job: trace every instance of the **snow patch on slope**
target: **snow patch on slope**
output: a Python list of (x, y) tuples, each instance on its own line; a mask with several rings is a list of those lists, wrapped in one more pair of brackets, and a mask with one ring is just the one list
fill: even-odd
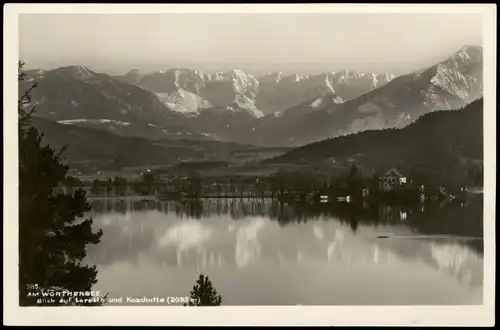
[(333, 94), (335, 94), (335, 91), (333, 87), (329, 78), (331, 77), (328, 75), (326, 75), (325, 80), (325, 84), (328, 90)]
[(337, 104), (343, 103), (345, 102), (344, 99), (343, 100), (340, 96), (336, 96), (332, 98), (332, 103)]
[(310, 106), (315, 108), (319, 107), (322, 103), (322, 101), (323, 101), (321, 97), (318, 98), (310, 104)]
[(259, 81), (255, 77), (240, 70), (234, 70), (231, 72), (232, 76), (233, 88), (236, 93), (240, 95), (245, 96), (249, 98), (255, 98), (257, 95), (259, 85)]
[(236, 101), (235, 101), (239, 108), (247, 110), (253, 117), (260, 118), (264, 116), (264, 113), (255, 106), (254, 101), (244, 96), (237, 96)]
[(200, 110), (208, 108), (212, 106), (208, 101), (202, 98), (198, 95), (187, 91), (181, 88), (179, 88), (176, 92), (170, 93), (156, 93), (157, 97), (171, 110), (187, 114), (199, 114)]
[(70, 125), (76, 123), (84, 122), (88, 122), (88, 120), (86, 119), (75, 119), (71, 120), (60, 120), (56, 122), (62, 124), (66, 125)]
[(278, 72), (276, 76), (276, 83), (278, 83), (282, 80), (283, 76), (283, 73), (282, 72)]
[(285, 75), (281, 72), (269, 72), (264, 76), (259, 79), (268, 83), (272, 81), (272, 83), (276, 84), (280, 83), (284, 76)]
[(467, 93), (468, 84), (467, 80), (458, 70), (454, 69), (442, 64), (438, 64), (437, 68), (437, 72), (435, 76), (431, 79), (431, 83), (435, 85), (440, 87), (451, 94), (455, 95), (459, 97), (463, 100), (468, 100), (468, 91)]
[(69, 120), (60, 120), (56, 122), (62, 124), (67, 125), (71, 125), (77, 123), (94, 123), (109, 124), (113, 124), (123, 126), (129, 126), (130, 124), (129, 122), (125, 122), (117, 120), (103, 119), (73, 119)]
[(358, 111), (361, 113), (378, 113), (383, 109), (380, 106), (372, 102), (366, 102), (358, 107)]
[(379, 82), (377, 76), (377, 75), (372, 73), (370, 76), (370, 79), (372, 83), (372, 88), (376, 88), (378, 86)]

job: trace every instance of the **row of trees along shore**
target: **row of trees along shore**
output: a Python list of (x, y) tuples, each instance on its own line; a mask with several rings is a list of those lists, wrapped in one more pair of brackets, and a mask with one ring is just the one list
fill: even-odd
[[(90, 292), (97, 281), (97, 265), (85, 265), (83, 262), (86, 256), (86, 246), (90, 244), (98, 244), (103, 234), (103, 230), (93, 231), (93, 218), (84, 218), (84, 214), (91, 210), (91, 205), (87, 202), (85, 189), (76, 189), (69, 193), (58, 191), (59, 186), (78, 186), (80, 181), (66, 175), (69, 167), (62, 162), (62, 155), (66, 148), (57, 150), (43, 143), (43, 134), (29, 123), (36, 109), (32, 105), (31, 92), (37, 87), (36, 83), (20, 93), (18, 101), (19, 171), (19, 234), (18, 238), (19, 266), (19, 306), (42, 306), (73, 305), (95, 306), (103, 304), (89, 299), (71, 299), (63, 293)], [(190, 293), (191, 300), (188, 306), (219, 306), (222, 300), (206, 275), (201, 275)], [(26, 73), (23, 69), (24, 63), (20, 61), (18, 65), (18, 83), (25, 86)], [(126, 180), (115, 179), (112, 183), (116, 186), (126, 184)], [(64, 297), (64, 299), (49, 299), (53, 297)]]
[[(265, 177), (250, 177), (240, 176), (209, 178), (203, 177), (197, 173), (193, 173), (183, 176), (161, 176), (154, 172), (146, 172), (136, 179), (128, 180), (124, 177), (118, 176), (104, 180), (95, 179), (91, 181), (82, 181), (74, 177), (67, 177), (63, 184), (67, 187), (86, 187), (91, 196), (122, 196), (133, 195), (144, 196), (153, 195), (167, 199), (186, 198), (221, 197), (266, 197), (297, 201), (318, 200), (320, 195), (326, 195), (333, 199), (337, 197), (348, 196), (354, 201), (368, 200), (375, 201), (383, 201), (408, 202), (421, 200), (422, 194), (428, 199), (432, 198), (439, 199), (445, 198), (450, 194), (460, 195), (460, 185), (450, 185), (445, 188), (431, 175), (422, 171), (413, 171), (408, 179), (408, 183), (391, 192), (385, 192), (379, 191), (378, 181), (381, 173), (374, 171), (367, 172), (352, 164), (343, 174), (327, 177), (306, 173), (279, 171), (273, 175)], [(363, 197), (363, 189), (368, 189), (368, 195)]]

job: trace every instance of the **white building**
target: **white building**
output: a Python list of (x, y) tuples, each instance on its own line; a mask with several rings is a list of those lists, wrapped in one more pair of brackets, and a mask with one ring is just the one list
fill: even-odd
[(379, 190), (384, 191), (391, 191), (407, 183), (406, 177), (403, 176), (397, 169), (393, 168), (385, 173), (384, 175), (379, 177)]

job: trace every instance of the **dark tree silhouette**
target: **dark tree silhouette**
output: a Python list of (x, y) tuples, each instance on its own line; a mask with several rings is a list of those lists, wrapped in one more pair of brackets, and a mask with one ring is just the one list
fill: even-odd
[(222, 298), (217, 292), (208, 278), (209, 277), (202, 274), (200, 274), (199, 278), (190, 293), (190, 299), (189, 306), (220, 306), (222, 302)]
[(79, 179), (75, 177), (71, 176), (67, 176), (62, 180), (62, 184), (71, 187), (81, 187), (83, 184), (83, 182)]
[(194, 172), (188, 176), (187, 187), (186, 185), (187, 191), (187, 195), (192, 198), (199, 198), (202, 194), (203, 186), (203, 182), (201, 177), (198, 173)]
[(123, 196), (126, 194), (126, 190), (128, 183), (127, 179), (123, 177), (118, 176), (113, 179), (113, 185), (115, 190), (118, 195)]
[(103, 194), (105, 189), (104, 188), (106, 185), (106, 183), (98, 179), (94, 179), (91, 184), (91, 192), (92, 194), (101, 195)]
[(142, 179), (143, 183), (147, 185), (149, 187), (151, 187), (156, 183), (157, 179), (157, 175), (151, 172), (144, 172), (146, 173), (142, 174)]
[[(28, 296), (28, 293), (38, 294), (42, 291), (89, 291), (96, 282), (97, 266), (87, 266), (80, 264), (86, 255), (86, 244), (98, 244), (102, 234), (101, 230), (96, 233), (92, 233), (92, 219), (83, 219), (83, 213), (90, 210), (85, 192), (79, 188), (71, 194), (56, 193), (55, 188), (64, 182), (68, 168), (61, 160), (61, 155), (65, 148), (57, 152), (48, 145), (42, 143), (43, 135), (30, 125), (30, 118), (35, 108), (27, 110), (31, 103), (30, 88), (18, 100), (19, 136), (19, 302), (21, 306), (42, 305), (36, 296)], [(19, 61), (19, 82), (26, 76), (22, 71), (23, 63)], [(57, 300), (50, 305), (66, 304)], [(96, 303), (85, 302), (84, 305)]]

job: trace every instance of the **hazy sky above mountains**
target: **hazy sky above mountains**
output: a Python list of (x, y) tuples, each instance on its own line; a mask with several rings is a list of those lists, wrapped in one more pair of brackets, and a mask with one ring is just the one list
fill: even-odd
[(20, 58), (27, 62), (28, 68), (51, 68), (73, 64), (82, 64), (94, 69), (114, 73), (126, 72), (133, 67), (145, 72), (176, 67), (188, 67), (203, 70), (219, 70), (240, 69), (256, 74), (274, 71), (294, 72), (303, 74), (348, 69), (359, 71), (377, 72), (406, 73), (432, 65), (451, 55), (465, 45), (481, 45), (481, 16), (460, 14), (308, 14), (84, 14), (20, 14), (19, 29)]

